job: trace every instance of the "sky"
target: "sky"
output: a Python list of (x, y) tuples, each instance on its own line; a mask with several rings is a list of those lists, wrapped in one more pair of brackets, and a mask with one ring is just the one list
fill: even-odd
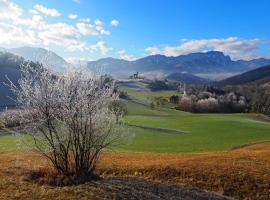
[(95, 60), (105, 57), (112, 57), (130, 60), (134, 60), (149, 55), (160, 54), (168, 56), (176, 56), (196, 52), (203, 52), (213, 50), (221, 51), (235, 60), (242, 59), (248, 60), (260, 57), (270, 57), (270, 14), (269, 10), (270, 0), (31, 0), (0, 0), (0, 47), (9, 48), (24, 46), (42, 47), (55, 52), (70, 62), (75, 62), (79, 60)]

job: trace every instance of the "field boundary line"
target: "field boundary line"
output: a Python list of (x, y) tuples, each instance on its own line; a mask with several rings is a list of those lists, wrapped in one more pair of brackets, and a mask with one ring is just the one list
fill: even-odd
[(157, 127), (157, 128), (145, 126), (135, 125), (130, 124), (127, 126), (141, 128), (143, 129), (156, 131), (161, 132), (176, 134), (188, 134), (192, 132), (186, 131), (182, 131), (174, 129), (160, 128)]
[(245, 144), (239, 145), (236, 146), (231, 148), (230, 151), (237, 150), (252, 146), (260, 144), (263, 144), (270, 143), (270, 140), (265, 140), (267, 141), (255, 142)]

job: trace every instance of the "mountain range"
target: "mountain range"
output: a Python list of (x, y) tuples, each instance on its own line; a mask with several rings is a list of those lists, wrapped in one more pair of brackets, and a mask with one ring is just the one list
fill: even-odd
[(0, 48), (0, 51), (8, 52), (18, 56), (22, 57), (26, 60), (42, 63), (43, 65), (48, 67), (50, 68), (57, 73), (63, 73), (67, 71), (70, 67), (71, 69), (72, 65), (66, 61), (61, 57), (52, 51), (47, 50), (43, 48), (29, 47), (19, 47), (17, 48), (12, 48), (8, 49)]
[[(165, 78), (169, 80), (180, 82), (196, 84), (206, 84), (210, 83), (210, 80), (197, 76), (198, 74), (202, 75), (231, 74), (243, 74), (234, 76), (216, 83), (216, 85), (241, 84), (269, 78), (270, 76), (270, 60), (262, 58), (248, 61), (241, 60), (233, 61), (230, 57), (225, 55), (221, 52), (213, 51), (203, 53), (195, 53), (174, 57), (168, 57), (161, 55), (148, 56), (134, 61), (128, 61), (120, 59), (110, 58), (106, 58), (95, 61), (88, 62), (87, 67), (90, 71), (95, 71), (109, 74), (117, 78), (129, 79), (127, 78), (137, 72), (148, 77), (155, 78), (153, 77)], [(7, 82), (6, 75), (15, 83), (19, 80), (21, 74), (20, 71), (20, 65), (26, 60), (42, 63), (46, 66), (50, 65), (53, 70), (58, 73), (64, 73), (71, 65), (62, 58), (53, 52), (41, 48), (26, 47), (7, 49), (0, 48), (0, 106), (11, 105), (15, 104), (7, 96), (12, 96), (12, 94), (2, 82)]]
[(228, 56), (224, 55), (224, 53), (216, 51), (211, 51), (204, 53), (193, 53), (185, 55), (181, 55), (176, 57), (169, 57), (162, 55), (155, 55), (149, 56), (133, 61), (128, 61), (120, 59), (110, 58), (106, 58), (95, 61), (88, 62), (87, 68), (91, 70), (97, 72), (101, 72), (110, 74), (118, 78), (126, 77), (131, 74), (137, 72), (143, 74), (160, 76), (160, 74), (167, 75), (174, 73), (179, 73), (183, 72), (192, 74), (197, 75), (208, 78), (214, 76), (222, 78), (226, 78), (226, 74), (239, 74), (263, 66), (270, 64), (270, 59), (261, 58), (248, 61), (244, 60), (240, 60), (234, 61)]
[[(176, 78), (174, 74), (183, 75), (185, 73), (195, 75), (203, 78), (219, 80), (238, 74), (240, 74), (257, 68), (263, 66), (270, 65), (270, 59), (260, 58), (247, 61), (245, 60), (233, 60), (228, 56), (221, 52), (215, 51), (211, 51), (203, 53), (194, 53), (173, 57), (169, 57), (162, 55), (154, 55), (145, 57), (132, 61), (114, 58), (105, 58), (94, 61), (88, 61), (86, 69), (103, 74), (109, 74), (116, 78), (126, 79), (131, 75), (137, 72), (148, 78), (154, 79), (155, 78), (164, 78), (171, 75)], [(28, 47), (20, 47), (18, 48), (14, 48), (8, 49), (0, 48), (0, 51), (7, 52), (23, 57), (25, 60), (29, 60), (35, 62), (39, 62), (46, 66), (48, 66), (57, 73), (62, 73), (67, 71), (67, 69), (74, 67), (60, 56), (53, 52), (42, 48)]]

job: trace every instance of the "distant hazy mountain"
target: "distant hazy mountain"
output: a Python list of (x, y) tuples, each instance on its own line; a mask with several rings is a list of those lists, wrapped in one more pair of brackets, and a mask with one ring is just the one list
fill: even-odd
[(193, 74), (210, 75), (217, 74), (215, 75), (230, 74), (235, 74), (248, 71), (262, 66), (270, 64), (270, 60), (261, 58), (262, 59), (255, 59), (250, 61), (246, 61), (242, 60), (234, 61), (228, 56), (224, 55), (222, 52), (214, 51), (203, 53), (195, 53), (173, 57), (167, 57), (163, 55), (157, 55), (149, 56), (133, 61), (127, 61), (119, 59), (109, 58), (102, 59), (95, 61), (88, 62), (88, 69), (95, 71), (101, 71), (112, 75), (118, 77), (123, 77), (136, 72), (142, 73), (157, 72), (161, 72), (167, 75), (173, 73), (185, 72)]
[(9, 97), (14, 98), (13, 94), (10, 90), (4, 83), (8, 83), (6, 76), (14, 83), (17, 83), (20, 78), (21, 75), (20, 70), (20, 65), (23, 63), (24, 59), (20, 57), (14, 55), (10, 53), (4, 52), (0, 52), (0, 110), (2, 106), (6, 106), (15, 105), (15, 102), (10, 99)]
[(0, 46), (0, 51), (3, 52), (7, 51), (5, 48), (1, 47)]
[(166, 78), (169, 80), (181, 82), (191, 84), (206, 84), (210, 82), (209, 80), (196, 76), (192, 74), (186, 73), (173, 73), (169, 75)]
[(16, 48), (8, 49), (7, 51), (14, 54), (22, 57), (26, 60), (30, 60), (30, 61), (42, 63), (45, 67), (49, 67), (54, 71), (60, 73), (64, 72), (69, 68), (71, 67), (71, 64), (70, 64), (63, 59), (63, 58), (59, 56), (55, 53), (42, 48), (26, 47), (18, 47), (20, 48)]
[(111, 75), (115, 77), (122, 78), (129, 76), (132, 73), (136, 71), (135, 69), (131, 69), (132, 62), (126, 61), (126, 60), (111, 58), (105, 58), (95, 61), (91, 61), (87, 63), (87, 68), (92, 71), (95, 72), (103, 74), (106, 73)]
[(258, 68), (254, 70), (249, 71), (239, 75), (228, 78), (224, 80), (220, 81), (215, 84), (219, 85), (235, 85), (248, 83), (253, 82), (260, 82), (265, 79), (269, 79), (270, 82), (270, 65), (267, 66)]

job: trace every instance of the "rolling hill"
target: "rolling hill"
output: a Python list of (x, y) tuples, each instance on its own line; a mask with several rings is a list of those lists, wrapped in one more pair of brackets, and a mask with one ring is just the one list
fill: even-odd
[(209, 83), (209, 80), (196, 76), (192, 74), (186, 73), (171, 73), (173, 74), (169, 74), (166, 78), (166, 79), (179, 82), (190, 84), (205, 84)]
[(222, 85), (220, 86), (227, 85), (236, 85), (249, 83), (254, 82), (261, 82), (269, 79), (270, 82), (270, 65), (262, 67), (261, 67), (257, 69), (246, 72), (242, 74), (225, 79), (221, 81), (217, 82), (217, 85)]

